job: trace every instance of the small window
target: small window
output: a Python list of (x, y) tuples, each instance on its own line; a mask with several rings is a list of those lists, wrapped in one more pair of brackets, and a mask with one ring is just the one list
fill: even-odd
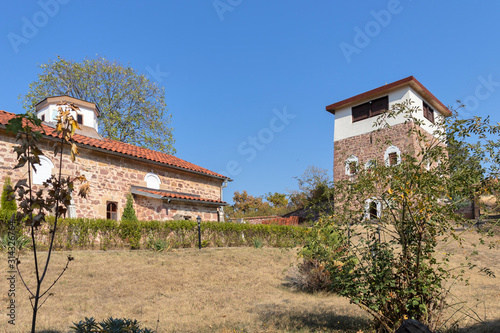
[(152, 173), (147, 173), (144, 179), (144, 180), (148, 184), (146, 185), (148, 188), (155, 189), (160, 189), (160, 185), (161, 183), (160, 179), (156, 174)]
[(352, 155), (346, 160), (345, 165), (345, 174), (349, 176), (353, 176), (354, 175), (357, 173), (358, 163), (358, 159), (356, 156)]
[(378, 218), (377, 202), (375, 201), (371, 201), (369, 205), (369, 216), (370, 220), (373, 220)]
[(353, 161), (349, 163), (349, 172), (352, 176), (353, 175), (357, 173), (357, 163)]
[(392, 166), (397, 165), (401, 163), (401, 153), (398, 147), (397, 147), (393, 145), (389, 147), (386, 149), (384, 156), (385, 165), (388, 166)]
[(83, 115), (79, 114), (77, 114), (77, 123), (81, 125), (83, 125)]
[(42, 122), (46, 121), (45, 120), (45, 115), (44, 113), (41, 117)]
[(393, 153), (389, 153), (389, 165), (392, 166), (396, 165), (398, 160), (398, 157), (396, 152), (391, 152)]
[(371, 117), (379, 115), (388, 110), (388, 96), (386, 96), (381, 98), (373, 100), (371, 103), (371, 112), (370, 117)]
[(375, 198), (370, 198), (372, 199), (367, 199), (365, 202), (365, 209), (364, 216), (366, 220), (375, 220), (380, 218), (381, 216), (382, 205), (380, 201)]
[(376, 165), (376, 164), (375, 160), (372, 159), (368, 160), (365, 164), (365, 170), (367, 170), (367, 172), (371, 172), (372, 170)]
[(37, 171), (33, 170), (33, 184), (36, 184), (41, 185), (47, 180), (51, 177), (52, 171), (54, 167), (53, 162), (52, 164), (51, 160), (44, 156), (39, 156), (40, 164), (38, 165), (34, 165), (34, 169)]
[(367, 102), (357, 106), (352, 107), (352, 122), (358, 121), (372, 117), (377, 116), (388, 110), (388, 95), (380, 98)]
[(430, 122), (434, 124), (435, 120), (434, 119), (434, 111), (427, 103), (423, 102), (423, 111), (424, 117), (430, 121)]
[(370, 104), (369, 102), (353, 107), (352, 110), (352, 121), (354, 122), (369, 118), (370, 116)]
[(106, 218), (109, 220), (117, 220), (117, 203), (115, 202), (107, 202), (106, 205)]

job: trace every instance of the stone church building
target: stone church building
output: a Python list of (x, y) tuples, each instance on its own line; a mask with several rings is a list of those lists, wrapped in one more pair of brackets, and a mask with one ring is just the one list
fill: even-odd
[[(195, 219), (199, 216), (205, 221), (224, 221), (223, 207), (227, 205), (223, 200), (223, 189), (231, 179), (214, 172), (171, 155), (100, 137), (98, 130), (99, 109), (95, 104), (67, 96), (48, 97), (36, 105), (37, 116), (43, 121), (43, 127), (46, 133), (39, 144), (45, 156), (40, 157), (41, 164), (32, 175), (32, 184), (39, 185), (58, 170), (58, 160), (52, 154), (56, 136), (54, 126), (58, 110), (57, 103), (64, 101), (78, 106), (80, 110), (72, 115), (82, 127), (74, 136), (80, 154), (75, 162), (71, 162), (67, 150), (63, 155), (63, 175), (84, 175), (88, 181), (90, 190), (86, 199), (75, 196), (68, 211), (67, 217), (105, 218), (119, 220), (125, 207), (127, 194), (132, 193), (137, 217), (141, 220)], [(17, 163), (13, 148), (16, 144), (14, 134), (6, 132), (5, 124), (16, 115), (0, 110), (0, 183), (9, 175), (14, 184), (17, 180), (27, 177), (27, 167), (12, 170)]]
[[(384, 163), (388, 166), (401, 163), (401, 153), (416, 151), (418, 144), (416, 137), (408, 135), (409, 126), (414, 126), (426, 135), (432, 136), (439, 118), (451, 115), (451, 111), (417, 80), (411, 76), (326, 106), (326, 111), (335, 115), (334, 126), (334, 181), (345, 179), (355, 179), (356, 172), (361, 168), (369, 168), (375, 161)], [(422, 125), (406, 124), (404, 114), (388, 120), (390, 127), (379, 131), (373, 126), (377, 116), (390, 109), (393, 105), (411, 100), (411, 106), (419, 109), (413, 116), (422, 121)], [(366, 214), (368, 218), (380, 215), (380, 202), (367, 198), (366, 207)], [(385, 144), (385, 138), (389, 138), (392, 144)]]

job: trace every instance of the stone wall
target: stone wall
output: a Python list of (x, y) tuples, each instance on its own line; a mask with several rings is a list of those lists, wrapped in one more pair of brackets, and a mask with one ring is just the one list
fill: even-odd
[[(192, 173), (127, 157), (114, 155), (110, 153), (79, 147), (80, 154), (75, 163), (71, 163), (67, 147), (63, 156), (63, 175), (72, 175), (83, 174), (89, 182), (90, 190), (87, 200), (74, 196), (77, 217), (100, 218), (106, 218), (106, 203), (110, 201), (116, 202), (118, 207), (118, 216), (120, 218), (126, 203), (126, 196), (129, 192), (132, 185), (146, 187), (145, 175), (151, 172), (157, 174), (161, 181), (160, 189), (198, 196), (205, 199), (220, 200), (222, 180)], [(159, 199), (155, 199), (134, 195), (134, 205), (138, 218), (142, 220), (170, 220), (177, 216), (189, 217), (194, 220), (199, 214), (206, 221), (217, 221), (217, 206), (200, 203), (167, 203)], [(14, 136), (7, 134), (4, 130), (0, 130), (0, 181), (3, 185), (4, 176), (10, 176), (14, 184), (20, 178), (27, 177), (27, 167), (12, 170), (13, 166), (17, 163), (13, 149), (15, 145)], [(59, 165), (59, 155), (56, 159), (52, 154), (54, 141), (48, 140), (42, 140), (40, 147), (46, 156), (54, 165), (53, 174), (57, 173)]]
[(384, 154), (386, 150), (391, 144), (399, 148), (402, 154), (419, 151), (419, 143), (414, 135), (408, 135), (411, 126), (416, 126), (416, 129), (425, 133), (429, 139), (432, 136), (416, 125), (410, 124), (398, 124), (390, 128), (363, 134), (334, 142), (334, 180), (350, 179), (350, 176), (346, 175), (345, 168), (346, 161), (352, 154), (358, 158), (358, 168), (365, 168), (365, 164), (370, 160), (374, 160), (378, 163), (384, 163)]

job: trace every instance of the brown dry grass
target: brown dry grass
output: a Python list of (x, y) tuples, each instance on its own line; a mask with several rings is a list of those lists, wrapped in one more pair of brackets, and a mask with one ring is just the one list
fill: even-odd
[[(50, 297), (39, 313), (38, 329), (47, 332), (68, 332), (71, 323), (92, 316), (100, 320), (111, 316), (138, 319), (145, 327), (155, 328), (158, 320), (159, 332), (354, 332), (361, 330), (370, 333), (370, 321), (363, 311), (342, 298), (325, 294), (307, 294), (293, 291), (284, 286), (284, 272), (295, 261), (295, 252), (269, 248), (219, 248), (215, 249), (188, 249), (164, 253), (157, 253), (145, 251), (83, 251), (71, 253), (75, 258), (67, 272), (53, 290), (54, 296)], [(468, 301), (477, 314), (493, 322), (475, 327), (475, 332), (491, 332), (500, 331), (500, 291), (498, 279), (488, 278), (480, 274), (471, 274), (471, 286), (457, 285), (453, 293)], [(0, 332), (29, 332), (31, 313), (27, 293), (18, 279), (16, 300), (17, 308), (16, 326), (7, 325), (7, 316), (1, 313)], [(481, 251), (473, 258), (479, 266), (487, 266), (494, 270), (500, 278), (499, 249), (488, 252)], [(59, 252), (54, 255), (47, 281), (51, 281), (64, 264), (67, 253)], [(7, 302), (7, 282), (1, 282), (0, 287), (0, 299), (4, 309)], [(26, 271), (32, 262), (31, 253), (21, 256), (23, 270)], [(477, 242), (477, 234), (465, 233), (468, 240)], [(1, 253), (0, 262), (7, 266), (6, 253)], [(460, 325), (472, 325), (474, 321), (466, 318)], [(455, 252), (471, 251), (472, 248), (455, 248)], [(5, 267), (0, 278), (5, 281)]]

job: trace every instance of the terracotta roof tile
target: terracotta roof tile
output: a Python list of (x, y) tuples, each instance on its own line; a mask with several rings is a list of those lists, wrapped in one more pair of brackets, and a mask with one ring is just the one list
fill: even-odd
[[(110, 151), (147, 160), (164, 164), (168, 166), (176, 167), (202, 174), (224, 179), (230, 179), (227, 177), (183, 160), (174, 156), (129, 144), (109, 139), (98, 139), (78, 134), (75, 134), (73, 138), (76, 143), (82, 144), (91, 147)], [(0, 125), (6, 125), (9, 120), (16, 116), (15, 114), (0, 110)], [(47, 136), (58, 137), (55, 129), (43, 124), (41, 125)]]

